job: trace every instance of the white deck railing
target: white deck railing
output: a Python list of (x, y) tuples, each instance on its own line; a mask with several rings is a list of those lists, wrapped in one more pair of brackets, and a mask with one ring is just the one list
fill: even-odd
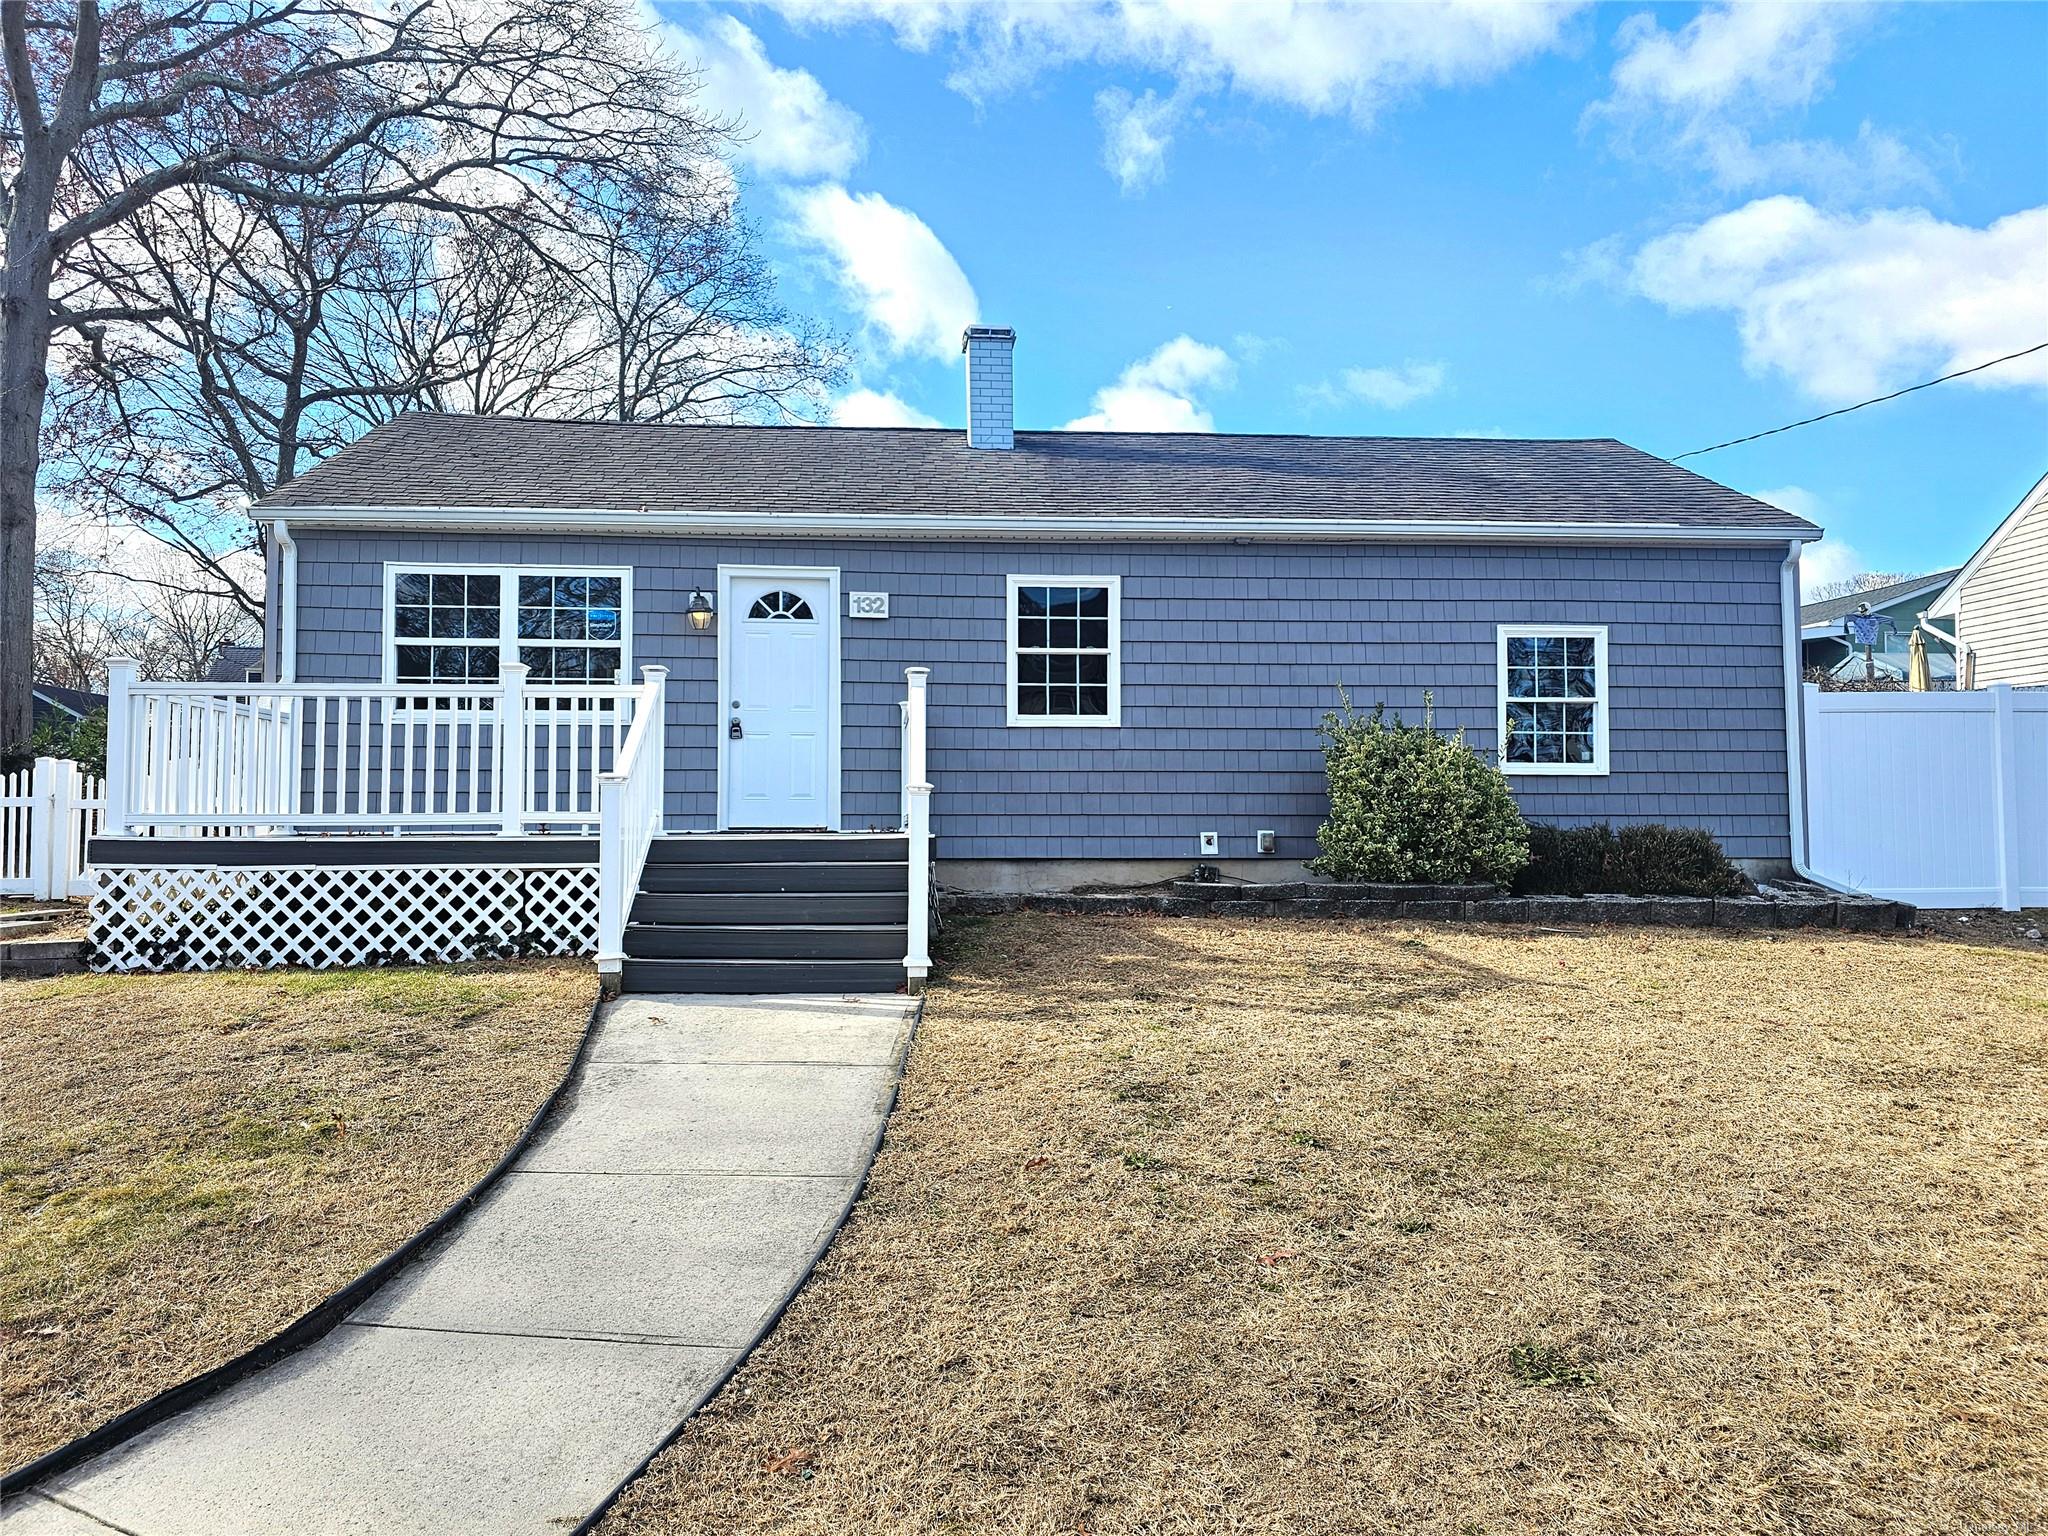
[(597, 777), (596, 794), (599, 816), (599, 910), (597, 964), (601, 986), (611, 993), (618, 989), (624, 963), (623, 942), (627, 914), (638, 888), (651, 843), (663, 828), (665, 797), (665, 688), (668, 668), (647, 665), (635, 705), (633, 723), (609, 770)]
[(910, 991), (920, 992), (931, 965), (929, 952), (931, 893), (930, 800), (933, 785), (929, 782), (927, 747), (927, 699), (929, 668), (915, 667), (906, 670), (907, 690), (903, 718), (902, 787), (907, 844), (909, 896), (905, 966)]
[(107, 833), (153, 829), (229, 835), (295, 830), (485, 829), (514, 835), (535, 828), (589, 832), (599, 821), (597, 780), (617, 759), (643, 689), (632, 686), (528, 686), (525, 666), (510, 664), (496, 685), (243, 684), (139, 683), (131, 661), (110, 664)]

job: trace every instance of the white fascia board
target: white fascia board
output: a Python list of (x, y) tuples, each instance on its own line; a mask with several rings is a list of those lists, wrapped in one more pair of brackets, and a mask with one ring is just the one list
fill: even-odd
[(1597, 523), (1241, 517), (1186, 517), (1116, 514), (1023, 516), (848, 514), (761, 515), (667, 510), (485, 508), (368, 506), (258, 508), (253, 515), (259, 523), (288, 517), (294, 528), (607, 533), (725, 536), (1118, 541), (1158, 539), (1234, 542), (1338, 542), (1361, 541), (1555, 542), (1779, 545), (1818, 539), (1819, 530), (1791, 527), (1724, 528), (1665, 523)]
[(1937, 599), (1925, 611), (1928, 617), (1957, 617), (1962, 590), (1988, 557), (2028, 514), (2048, 502), (2048, 474), (2044, 474), (1947, 584)]

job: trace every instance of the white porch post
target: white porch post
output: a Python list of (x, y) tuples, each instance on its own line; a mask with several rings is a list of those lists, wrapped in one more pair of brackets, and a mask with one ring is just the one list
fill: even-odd
[(137, 676), (138, 662), (124, 656), (108, 661), (108, 706), (102, 835), (112, 837), (126, 836), (129, 831), (131, 762), (138, 747), (136, 715), (130, 693)]
[(523, 832), (529, 803), (531, 766), (524, 708), (524, 692), (529, 668), (521, 662), (504, 663), (501, 673), (499, 768), (499, 805), (502, 835), (517, 836)]
[(905, 966), (910, 992), (921, 992), (931, 964), (929, 952), (931, 871), (930, 848), (930, 785), (927, 764), (927, 691), (930, 669), (914, 667), (906, 669), (908, 689), (903, 765), (909, 889)]

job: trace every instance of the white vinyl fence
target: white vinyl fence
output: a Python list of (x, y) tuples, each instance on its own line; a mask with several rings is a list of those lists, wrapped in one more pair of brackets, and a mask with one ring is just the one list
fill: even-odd
[(1873, 693), (1824, 692), (1809, 684), (1804, 691), (1809, 868), (1825, 878), (1870, 893), (1931, 908), (2048, 906), (2048, 692), (2016, 692), (2004, 684), (1976, 691)]
[(100, 829), (105, 807), (104, 784), (87, 776), (76, 762), (42, 757), (31, 768), (0, 777), (0, 894), (43, 900), (88, 896), (90, 889), (86, 874), (86, 843)]

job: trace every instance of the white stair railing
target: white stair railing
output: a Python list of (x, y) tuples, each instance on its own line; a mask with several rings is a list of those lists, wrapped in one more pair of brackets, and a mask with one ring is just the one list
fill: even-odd
[(930, 669), (914, 667), (906, 669), (907, 695), (905, 702), (902, 764), (905, 831), (907, 836), (909, 896), (905, 968), (910, 992), (922, 992), (931, 964), (929, 951), (931, 891), (930, 801), (933, 785), (929, 782), (927, 742), (927, 693)]
[(626, 919), (652, 843), (663, 825), (665, 786), (665, 690), (668, 668), (646, 665), (632, 724), (610, 770), (598, 775), (596, 787), (599, 833), (599, 912), (597, 966), (602, 990), (615, 995), (622, 981)]

